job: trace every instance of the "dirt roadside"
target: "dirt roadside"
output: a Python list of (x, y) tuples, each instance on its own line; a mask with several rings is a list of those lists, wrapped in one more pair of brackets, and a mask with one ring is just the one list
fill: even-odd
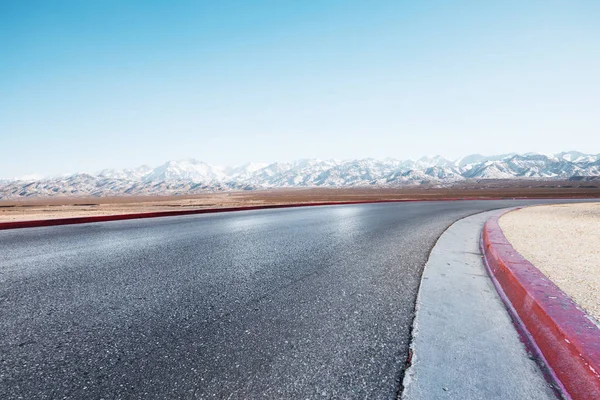
[(534, 265), (594, 318), (600, 322), (600, 203), (587, 203), (583, 204), (568, 204), (530, 207), (508, 213), (499, 219), (499, 224), (506, 237), (517, 251)]
[(520, 187), (511, 182), (501, 183), (495, 182), (493, 188), (483, 184), (473, 187), (433, 188), (429, 187), (387, 188), (306, 188), (210, 193), (199, 195), (175, 196), (84, 197), (63, 197), (29, 198), (13, 200), (0, 200), (0, 222), (110, 215), (136, 213), (263, 205), (274, 204), (386, 200), (400, 200), (464, 198), (504, 198), (525, 197), (548, 198), (556, 197), (577, 198), (600, 197), (600, 188), (543, 186), (535, 187)]

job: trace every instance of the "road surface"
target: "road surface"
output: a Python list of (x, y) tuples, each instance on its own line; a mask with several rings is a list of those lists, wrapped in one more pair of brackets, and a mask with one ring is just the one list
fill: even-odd
[(353, 205), (253, 211), (0, 231), (0, 399), (105, 398), (348, 398), (393, 399), (398, 395), (407, 356), (414, 305), (423, 267), (434, 242), (453, 221), (476, 212), (526, 203), (522, 201), (450, 201)]

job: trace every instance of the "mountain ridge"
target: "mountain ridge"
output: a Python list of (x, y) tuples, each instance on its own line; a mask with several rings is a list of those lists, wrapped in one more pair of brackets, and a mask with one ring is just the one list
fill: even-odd
[(417, 160), (379, 159), (370, 158), (350, 160), (333, 160), (303, 159), (291, 162), (263, 163), (248, 163), (242, 166), (228, 167), (214, 166), (194, 159), (172, 160), (154, 168), (145, 165), (131, 169), (105, 169), (97, 173), (79, 173), (63, 176), (30, 180), (0, 179), (0, 199), (8, 199), (37, 196), (104, 196), (202, 193), (229, 190), (245, 190), (294, 187), (347, 187), (370, 186), (395, 187), (431, 184), (442, 186), (470, 180), (527, 178), (532, 179), (566, 179), (578, 176), (591, 177), (600, 176), (600, 154), (589, 154), (576, 151), (569, 151), (549, 155), (534, 153), (512, 153), (490, 156), (475, 154), (452, 160), (438, 156), (421, 158)]

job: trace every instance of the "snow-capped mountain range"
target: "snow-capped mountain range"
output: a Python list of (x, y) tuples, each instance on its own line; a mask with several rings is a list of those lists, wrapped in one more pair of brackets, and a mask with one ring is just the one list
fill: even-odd
[(439, 156), (422, 158), (418, 160), (374, 159), (346, 160), (347, 161), (306, 159), (293, 162), (268, 164), (252, 163), (236, 167), (218, 167), (191, 159), (167, 162), (155, 168), (144, 166), (138, 168), (121, 170), (105, 169), (95, 174), (79, 173), (67, 176), (38, 179), (24, 179), (0, 180), (0, 200), (36, 196), (108, 196), (131, 195), (169, 195), (188, 194), (229, 190), (248, 190), (268, 188), (301, 187), (348, 187), (369, 186), (392, 187), (423, 184), (446, 185), (469, 180), (528, 178), (546, 179), (569, 178), (576, 176), (600, 176), (600, 154), (588, 154), (572, 151), (548, 155), (532, 153), (520, 154), (513, 153), (494, 156), (471, 155), (455, 160), (449, 160)]

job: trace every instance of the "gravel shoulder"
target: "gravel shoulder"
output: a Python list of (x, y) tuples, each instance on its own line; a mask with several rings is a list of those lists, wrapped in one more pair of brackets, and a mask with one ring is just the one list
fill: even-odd
[(499, 219), (500, 226), (507, 238), (519, 253), (534, 265), (585, 310), (591, 316), (600, 322), (600, 203), (586, 203), (584, 204), (563, 204), (529, 207), (508, 213)]

